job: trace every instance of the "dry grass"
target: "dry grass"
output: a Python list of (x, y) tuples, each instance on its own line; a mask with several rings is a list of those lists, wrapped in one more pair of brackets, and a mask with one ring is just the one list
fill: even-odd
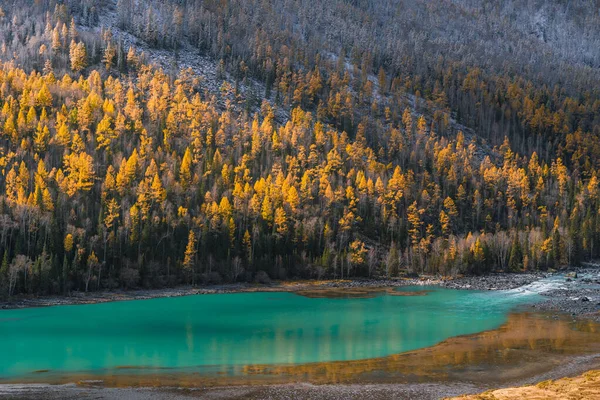
[(563, 378), (555, 381), (549, 380), (540, 382), (536, 385), (512, 388), (499, 389), (488, 391), (480, 394), (463, 396), (452, 398), (456, 400), (507, 400), (518, 399), (541, 400), (571, 400), (600, 399), (600, 370), (592, 370), (573, 378)]

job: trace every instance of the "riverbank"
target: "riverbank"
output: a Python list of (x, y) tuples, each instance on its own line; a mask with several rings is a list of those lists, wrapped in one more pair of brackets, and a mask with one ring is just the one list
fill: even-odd
[[(161, 289), (104, 291), (86, 293), (74, 292), (67, 296), (18, 296), (8, 300), (0, 301), (0, 309), (8, 309), (102, 303), (114, 301), (139, 300), (167, 297), (174, 297), (195, 295), (254, 292), (292, 292), (309, 297), (372, 297), (384, 292), (393, 293), (393, 288), (405, 286), (440, 286), (450, 289), (473, 290), (508, 290), (522, 288), (529, 290), (537, 290), (546, 300), (531, 307), (537, 311), (549, 311), (600, 321), (600, 264), (588, 264), (582, 267), (556, 272), (498, 273), (481, 276), (439, 277), (426, 275), (416, 278), (303, 281), (276, 281), (269, 284), (245, 283), (236, 283), (193, 287), (189, 286)], [(552, 280), (553, 287), (543, 288), (533, 288), (536, 282)]]
[(427, 278), (425, 279), (386, 280), (338, 280), (316, 281), (290, 281), (274, 282), (270, 284), (240, 283), (212, 285), (191, 287), (185, 286), (174, 288), (138, 290), (124, 290), (93, 292), (86, 293), (74, 292), (67, 296), (16, 296), (10, 300), (0, 301), (0, 309), (14, 309), (36, 307), (91, 304), (118, 301), (138, 300), (196, 295), (260, 292), (293, 292), (310, 297), (318, 297), (318, 291), (324, 295), (329, 293), (329, 297), (336, 297), (343, 294), (349, 297), (367, 297), (394, 287), (417, 285), (433, 285), (440, 284), (439, 280)]
[(600, 370), (591, 370), (581, 373), (587, 364), (574, 367), (559, 368), (547, 374), (536, 377), (533, 381), (525, 383), (516, 382), (509, 386), (498, 389), (489, 389), (489, 385), (469, 382), (436, 383), (366, 384), (322, 384), (300, 383), (265, 385), (220, 386), (197, 388), (167, 387), (107, 387), (100, 381), (94, 381), (55, 385), (51, 384), (0, 384), (0, 398), (11, 400), (110, 400), (114, 399), (133, 400), (148, 400), (152, 399), (171, 400), (204, 399), (208, 400), (247, 399), (251, 400), (266, 399), (275, 400), (282, 399), (310, 400), (314, 399), (347, 400), (361, 399), (382, 400), (392, 399), (407, 400), (431, 400), (444, 398), (450, 400), (479, 400), (556, 399), (573, 398), (577, 399), (600, 398)]
[[(558, 310), (543, 314), (554, 307), (567, 307), (572, 302), (597, 304), (590, 301), (573, 300), (572, 296), (586, 293), (593, 301), (600, 287), (600, 269), (585, 268), (568, 274), (498, 274), (478, 278), (464, 277), (451, 280), (426, 277), (420, 279), (382, 280), (276, 282), (270, 285), (242, 284), (149, 291), (107, 292), (69, 298), (72, 304), (218, 293), (230, 293), (264, 291), (286, 291), (309, 297), (373, 297), (385, 292), (393, 293), (390, 288), (409, 285), (437, 285), (453, 289), (490, 290), (515, 290), (536, 291), (542, 286), (552, 287), (546, 301), (535, 306), (538, 313), (515, 313), (510, 315), (507, 323), (500, 328), (471, 335), (453, 337), (432, 347), (375, 359), (293, 365), (246, 365), (247, 373), (240, 379), (224, 374), (214, 378), (170, 373), (149, 375), (121, 370), (95, 376), (82, 374), (61, 380), (45, 377), (49, 372), (40, 373), (39, 382), (51, 382), (57, 385), (36, 384), (35, 376), (29, 385), (23, 382), (0, 385), (0, 398), (29, 399), (121, 398), (130, 399), (162, 398), (169, 399), (190, 398), (299, 398), (353, 399), (358, 398), (393, 398), (430, 399), (482, 392), (487, 389), (517, 386), (574, 375), (600, 367), (600, 334), (596, 324), (576, 319)], [(48, 302), (40, 305), (56, 305), (52, 301), (67, 301), (61, 298), (21, 299), (12, 306), (31, 307), (34, 300)], [(427, 288), (409, 292), (414, 295), (427, 295)], [(596, 311), (590, 306), (587, 311), (591, 315)]]
[(384, 292), (393, 293), (393, 288), (407, 286), (427, 286), (431, 285), (460, 290), (510, 290), (528, 286), (540, 281), (555, 278), (554, 287), (539, 291), (546, 300), (532, 306), (535, 310), (555, 312), (600, 321), (600, 264), (588, 264), (582, 267), (558, 272), (495, 273), (482, 276), (467, 276), (451, 277), (423, 276), (416, 278), (301, 281), (275, 281), (269, 284), (247, 283), (239, 283), (199, 286), (194, 287), (188, 286), (160, 289), (103, 291), (86, 293), (74, 292), (67, 296), (18, 296), (6, 301), (0, 300), (0, 309), (9, 309), (66, 305), (92, 304), (109, 302), (195, 295), (255, 292), (292, 292), (309, 297), (372, 297)]
[[(525, 289), (539, 292), (544, 298), (542, 302), (531, 306), (533, 310), (540, 311), (565, 314), (580, 318), (590, 319), (600, 323), (600, 264), (592, 264), (588, 263), (580, 267), (551, 273), (505, 274), (496, 274), (478, 277), (464, 277), (440, 282), (439, 285), (447, 288), (469, 290), (505, 290), (516, 289), (527, 286)], [(533, 287), (536, 283), (540, 283), (537, 287)]]
[(403, 399), (433, 400), (448, 396), (456, 396), (465, 393), (473, 393), (485, 390), (479, 386), (466, 384), (453, 384), (449, 385), (435, 384), (386, 384), (364, 385), (329, 385), (295, 384), (253, 386), (215, 387), (198, 389), (160, 388), (145, 387), (141, 388), (115, 388), (96, 386), (84, 386), (72, 384), (60, 385), (39, 384), (35, 385), (0, 385), (0, 397), (4, 399), (18, 400), (110, 400), (114, 399), (133, 400), (159, 399), (163, 400), (216, 399), (224, 400), (228, 399), (271, 400), (284, 399), (307, 400), (319, 399), (344, 400), (363, 399), (367, 398), (372, 400)]
[(382, 400), (392, 399), (407, 400), (431, 400), (445, 398), (449, 400), (491, 400), (544, 399), (555, 400), (567, 398), (582, 399), (600, 398), (600, 370), (591, 370), (584, 373), (576, 372), (570, 374), (581, 374), (571, 378), (548, 378), (527, 386), (516, 386), (490, 390), (484, 385), (465, 382), (445, 383), (381, 384), (332, 384), (318, 385), (307, 383), (299, 383), (272, 385), (236, 386), (226, 386), (199, 388), (154, 387), (106, 387), (100, 382), (84, 382), (58, 385), (44, 384), (0, 384), (0, 398), (11, 400), (108, 400), (116, 399), (129, 400), (187, 400), (191, 398), (211, 400), (244, 399), (254, 400), (265, 399), (276, 400), (281, 399), (310, 400), (314, 399), (347, 400), (361, 399)]
[(542, 293), (545, 299), (542, 303), (531, 305), (534, 310), (567, 314), (575, 317), (589, 319), (600, 322), (600, 266), (594, 266), (570, 271), (561, 277), (553, 288)]
[(16, 296), (8, 300), (0, 301), (0, 309), (10, 309), (51, 306), (89, 304), (117, 301), (138, 300), (167, 297), (174, 297), (194, 295), (236, 293), (251, 292), (295, 292), (301, 294), (321, 290), (348, 296), (360, 295), (367, 292), (374, 293), (391, 288), (407, 286), (424, 286), (435, 285), (455, 289), (486, 290), (502, 290), (515, 288), (532, 283), (549, 275), (544, 273), (537, 272), (533, 273), (511, 274), (502, 273), (478, 277), (446, 277), (424, 276), (417, 278), (377, 279), (282, 281), (275, 281), (269, 284), (245, 283), (239, 283), (199, 286), (194, 287), (188, 286), (161, 289), (123, 290), (92, 292), (73, 292), (69, 295), (63, 296)]

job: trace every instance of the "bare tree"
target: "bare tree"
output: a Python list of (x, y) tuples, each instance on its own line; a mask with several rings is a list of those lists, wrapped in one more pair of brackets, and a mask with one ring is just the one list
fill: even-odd
[(9, 268), (9, 296), (12, 296), (15, 288), (19, 273), (26, 271), (31, 268), (32, 264), (32, 260), (28, 257), (24, 255), (17, 255), (11, 264)]
[(235, 282), (238, 278), (244, 271), (244, 269), (242, 266), (242, 262), (241, 257), (237, 256), (233, 258), (232, 263), (232, 280)]
[(506, 269), (511, 246), (511, 240), (509, 236), (506, 232), (502, 231), (494, 235), (494, 244), (496, 248), (499, 266), (503, 269)]
[(367, 256), (368, 272), (369, 277), (371, 277), (375, 271), (377, 267), (378, 261), (378, 249), (376, 248), (370, 248)]

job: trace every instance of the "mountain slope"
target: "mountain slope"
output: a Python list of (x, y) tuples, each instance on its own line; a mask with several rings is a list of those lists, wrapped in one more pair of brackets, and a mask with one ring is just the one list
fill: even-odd
[[(483, 273), (493, 270), (547, 269), (599, 256), (600, 249), (599, 110), (598, 92), (581, 86), (598, 79), (590, 27), (578, 29), (574, 35), (583, 38), (576, 56), (569, 53), (560, 29), (595, 19), (595, 15), (568, 15), (559, 8), (528, 14), (543, 33), (509, 32), (520, 18), (499, 7), (483, 10), (468, 2), (447, 1), (449, 23), (443, 25), (443, 9), (416, 1), (341, 2), (194, 2), (114, 1), (48, 2), (5, 2), (0, 21), (3, 66), (0, 72), (0, 239), (3, 261), (0, 267), (1, 293), (51, 293), (119, 287), (158, 287), (183, 283), (322, 277), (396, 276), (408, 273)], [(507, 35), (504, 48), (483, 50), (497, 40), (484, 35), (490, 25)], [(554, 56), (569, 66), (541, 78), (538, 74)], [(463, 46), (450, 46), (448, 41), (479, 38), (472, 58)], [(565, 18), (548, 28), (548, 15)], [(520, 47), (502, 65), (495, 60), (513, 53), (512, 46)], [(396, 50), (412, 48), (400, 57)]]

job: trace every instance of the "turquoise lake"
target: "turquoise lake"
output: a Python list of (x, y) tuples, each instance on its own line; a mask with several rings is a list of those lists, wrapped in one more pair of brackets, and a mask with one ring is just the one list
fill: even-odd
[(453, 336), (471, 334), (496, 328), (505, 322), (509, 313), (519, 306), (538, 301), (540, 296), (534, 292), (512, 291), (486, 292), (451, 290), (434, 287), (407, 287), (401, 291), (429, 291), (424, 296), (398, 296), (382, 294), (372, 298), (310, 298), (291, 293), (273, 292), (203, 295), (70, 306), (61, 306), (15, 310), (0, 310), (0, 380), (24, 377), (40, 370), (67, 373), (100, 371), (115, 368), (142, 369), (167, 368), (194, 368), (262, 364), (292, 364), (326, 361), (340, 361), (374, 358), (431, 346)]

